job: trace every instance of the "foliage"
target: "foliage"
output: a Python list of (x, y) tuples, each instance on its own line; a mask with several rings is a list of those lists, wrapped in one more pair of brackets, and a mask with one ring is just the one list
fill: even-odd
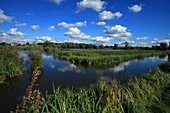
[(128, 42), (124, 42), (125, 46), (125, 49), (127, 49), (129, 45), (129, 43)]
[(141, 59), (145, 57), (158, 55), (163, 53), (163, 51), (158, 51), (140, 50), (142, 51), (136, 50), (115, 51), (99, 50), (89, 50), (83, 51), (85, 50), (60, 50), (62, 51), (57, 51), (55, 54), (57, 53), (59, 58), (63, 60), (65, 60), (75, 64), (81, 64), (87, 67), (91, 67), (102, 68), (116, 65), (122, 62), (133, 59)]
[(20, 57), (18, 52), (15, 48), (9, 47), (3, 47), (1, 48), (0, 49), (0, 84), (4, 82), (7, 78), (8, 79), (16, 77), (19, 77), (23, 75), (23, 67), (22, 63), (23, 59), (21, 58)]
[[(167, 97), (170, 97), (169, 93), (170, 85), (170, 78), (169, 73), (162, 72), (161, 70), (157, 69), (157, 70), (150, 72), (146, 74), (141, 78), (129, 83), (125, 86), (120, 84), (115, 81), (109, 82), (111, 83), (100, 82), (95, 86), (91, 86), (91, 88), (87, 90), (83, 89), (76, 90), (68, 88), (62, 89), (59, 88), (61, 87), (54, 88), (54, 92), (50, 94), (45, 94), (45, 96), (41, 96), (42, 100), (41, 103), (33, 103), (30, 107), (29, 111), (33, 110), (34, 108), (34, 112), (40, 113), (39, 112), (45, 113), (43, 112), (52, 113), (67, 113), (65, 112), (72, 113), (92, 113), (90, 112), (97, 113), (169, 113), (170, 109), (169, 102), (170, 104), (170, 99)], [(32, 99), (37, 99), (34, 97), (32, 97)], [(35, 110), (36, 107), (36, 111)]]
[(118, 44), (114, 44), (114, 49), (118, 49)]
[(31, 66), (31, 69), (34, 70), (38, 67), (41, 68), (43, 65), (42, 55), (41, 52), (36, 51), (32, 51), (28, 53), (29, 58), (29, 62)]
[(160, 43), (160, 47), (163, 51), (164, 50), (168, 49), (168, 47), (167, 43)]

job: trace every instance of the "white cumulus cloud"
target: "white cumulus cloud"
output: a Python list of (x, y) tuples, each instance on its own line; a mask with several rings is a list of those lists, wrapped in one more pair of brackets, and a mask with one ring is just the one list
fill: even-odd
[(107, 28), (107, 30), (102, 31), (109, 37), (115, 38), (121, 40), (128, 40), (132, 35), (132, 33), (128, 32), (126, 27), (119, 25), (114, 25), (116, 26), (111, 26)]
[(75, 38), (79, 39), (86, 40), (90, 39), (92, 37), (89, 35), (87, 35), (83, 33), (76, 27), (72, 27), (67, 29), (69, 30), (63, 34), (66, 36), (69, 36), (71, 38)]
[(42, 37), (37, 36), (35, 39), (35, 42), (38, 43), (43, 43), (47, 41), (51, 41), (53, 39), (51, 37), (47, 36), (40, 36)]
[(49, 0), (52, 2), (58, 5), (62, 2), (66, 0)]
[(157, 38), (152, 39), (155, 41), (156, 41), (159, 39)]
[(98, 37), (93, 37), (92, 40), (98, 42), (107, 43), (111, 40), (113, 39), (109, 37), (105, 38), (102, 36), (96, 36)]
[(1, 8), (0, 10), (0, 23), (3, 23), (5, 21), (10, 22), (12, 19), (12, 17), (5, 15), (3, 10)]
[(128, 7), (129, 10), (135, 13), (137, 13), (141, 11), (142, 9), (142, 5), (136, 5), (138, 4), (134, 5), (130, 6), (132, 7)]
[(25, 23), (15, 23), (15, 26), (27, 26), (27, 24)]
[(102, 20), (109, 20), (122, 17), (123, 15), (123, 14), (119, 12), (113, 13), (109, 11), (105, 11), (107, 10), (104, 11), (99, 13), (99, 19)]
[(49, 31), (53, 31), (55, 28), (55, 26), (53, 25), (48, 28)]
[(31, 28), (34, 32), (35, 31), (39, 29), (41, 27), (38, 25), (32, 25)]
[(96, 23), (96, 25), (102, 26), (106, 25), (106, 22), (100, 22)]
[(107, 3), (105, 1), (97, 0), (83, 0), (77, 3), (77, 12), (81, 12), (79, 11), (84, 10), (88, 8), (89, 9), (90, 9), (94, 10), (98, 12), (104, 9), (104, 5)]
[(25, 34), (19, 31), (17, 31), (17, 28), (11, 28), (8, 33), (9, 35), (14, 36), (25, 36)]
[(126, 42), (129, 44), (134, 44), (136, 42), (132, 40), (133, 41), (128, 40), (127, 41), (122, 41), (117, 44), (121, 45), (125, 45), (123, 44)]
[(170, 43), (170, 39), (162, 39), (164, 40), (160, 40), (159, 43), (165, 43), (169, 44)]
[(66, 28), (75, 27), (79, 27), (86, 26), (87, 21), (83, 21), (85, 22), (77, 22), (73, 24), (74, 23), (68, 23), (64, 22), (58, 23), (58, 26), (61, 27)]
[(148, 39), (147, 35), (146, 37), (137, 37), (136, 40), (147, 40)]

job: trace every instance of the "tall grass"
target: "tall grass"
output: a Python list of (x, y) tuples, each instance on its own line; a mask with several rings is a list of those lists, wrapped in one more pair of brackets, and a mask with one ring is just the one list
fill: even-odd
[[(49, 94), (48, 93), (43, 96), (41, 95), (42, 100), (41, 103), (37, 104), (33, 104), (29, 107), (30, 109), (25, 112), (29, 112), (31, 109), (38, 113), (40, 112), (43, 113), (93, 113), (147, 113), (169, 113), (170, 109), (169, 102), (170, 104), (170, 93), (169, 95), (170, 89), (170, 73), (166, 73), (158, 69), (156, 70), (148, 73), (143, 76), (143, 77), (132, 82), (130, 82), (126, 85), (122, 85), (118, 83), (115, 81), (109, 82), (111, 83), (100, 82), (96, 85), (87, 90), (83, 89), (75, 90), (72, 88), (59, 89), (61, 87), (53, 88), (54, 89), (53, 93)], [(36, 95), (32, 98), (36, 99)], [(38, 107), (35, 106), (40, 106)]]
[(29, 58), (29, 62), (32, 70), (35, 70), (37, 67), (42, 68), (43, 64), (42, 56), (41, 52), (37, 51), (30, 51), (28, 54)]
[(158, 55), (165, 53), (164, 51), (144, 50), (139, 51), (135, 50), (115, 51), (111, 51), (101, 50), (100, 51), (94, 50), (89, 50), (85, 51), (81, 50), (61, 50), (54, 54), (58, 54), (58, 56), (60, 59), (68, 61), (75, 64), (80, 64), (84, 65), (88, 67), (97, 67), (102, 68), (110, 66), (118, 65), (118, 64), (123, 62), (126, 61), (133, 59), (142, 59), (146, 57)]
[(7, 78), (8, 79), (15, 77), (19, 77), (23, 75), (23, 67), (22, 63), (23, 59), (21, 58), (20, 58), (19, 54), (15, 48), (9, 47), (1, 47), (0, 50), (0, 84), (4, 82)]

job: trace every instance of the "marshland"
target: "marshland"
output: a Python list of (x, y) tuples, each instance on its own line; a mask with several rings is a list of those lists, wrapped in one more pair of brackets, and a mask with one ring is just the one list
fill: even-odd
[(1, 68), (0, 72), (1, 76), (0, 95), (0, 104), (1, 108), (0, 111), (5, 112), (13, 111), (14, 112), (56, 112), (96, 112), (115, 112), (126, 113), (153, 112), (153, 113), (157, 112), (168, 113), (170, 109), (169, 103), (170, 91), (170, 75), (169, 71), (170, 65), (170, 54), (169, 50), (157, 50), (149, 49), (151, 50), (139, 49), (116, 49), (118, 50), (110, 49), (75, 49), (73, 50), (58, 48), (54, 46), (49, 47), (51, 51), (46, 51), (46, 46), (36, 45), (29, 45), (27, 48), (19, 46), (14, 47), (6, 46), (1, 46), (0, 51), (1, 63), (0, 61)]
[(0, 0), (0, 113), (91, 113), (170, 113), (170, 22), (170, 0)]

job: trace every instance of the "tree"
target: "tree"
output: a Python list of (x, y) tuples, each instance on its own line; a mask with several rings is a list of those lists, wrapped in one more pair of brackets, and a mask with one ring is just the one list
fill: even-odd
[(114, 44), (114, 49), (118, 49), (118, 44)]
[(1, 45), (4, 46), (9, 45), (5, 42), (1, 42), (3, 43), (0, 43), (0, 47)]
[(128, 42), (124, 42), (126, 50), (128, 48), (129, 44)]
[(26, 45), (30, 45), (29, 41), (28, 43), (27, 41)]
[(168, 49), (168, 44), (166, 43), (160, 43), (160, 47), (163, 51), (164, 50)]
[(99, 45), (100, 50), (101, 49), (104, 49), (104, 46), (103, 45)]

